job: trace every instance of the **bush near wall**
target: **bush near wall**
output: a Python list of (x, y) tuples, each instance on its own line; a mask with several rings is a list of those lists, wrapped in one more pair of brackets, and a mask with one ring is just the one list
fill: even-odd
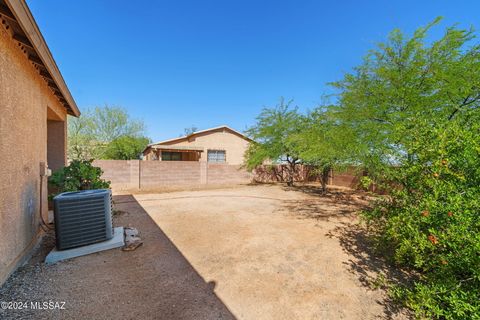
[[(361, 179), (366, 173), (362, 169), (352, 166), (341, 170), (332, 170), (330, 174), (329, 183), (331, 185), (346, 187), (357, 189), (363, 188), (361, 183)], [(277, 165), (264, 165), (256, 167), (253, 172), (254, 174), (253, 180), (256, 182), (263, 183), (286, 182), (287, 176), (287, 170), (286, 165), (279, 164)], [(294, 182), (320, 182), (320, 173), (318, 173), (314, 166), (300, 164), (296, 166), (296, 170), (294, 174)], [(373, 183), (369, 185), (367, 189), (371, 191), (376, 191), (374, 184)]]
[(110, 182), (101, 178), (103, 171), (98, 167), (92, 165), (93, 160), (73, 160), (69, 165), (54, 172), (49, 179), (49, 184), (55, 192), (51, 196), (51, 197), (59, 193), (74, 191), (110, 188)]
[[(257, 167), (253, 170), (254, 176), (254, 181), (262, 183), (285, 182), (287, 181), (287, 165), (283, 165), (262, 165)], [(298, 164), (296, 167), (293, 178), (295, 182), (303, 182), (314, 181), (314, 177), (312, 175), (312, 168), (308, 166)]]

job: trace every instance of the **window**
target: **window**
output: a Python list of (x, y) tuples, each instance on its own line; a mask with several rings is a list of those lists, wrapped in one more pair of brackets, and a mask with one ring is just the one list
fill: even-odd
[(208, 162), (219, 163), (225, 163), (226, 161), (226, 155), (224, 150), (208, 150), (207, 155), (207, 160)]
[(162, 154), (162, 161), (181, 161), (182, 159), (181, 153), (179, 152), (172, 152), (162, 151), (161, 156)]

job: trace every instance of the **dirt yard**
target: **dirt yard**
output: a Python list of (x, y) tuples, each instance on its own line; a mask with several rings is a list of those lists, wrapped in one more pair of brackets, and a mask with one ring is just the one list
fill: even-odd
[(368, 203), (363, 195), (344, 190), (334, 190), (325, 196), (318, 194), (316, 187), (307, 186), (287, 190), (280, 186), (268, 186), (262, 185), (210, 190), (115, 196), (116, 208), (123, 211), (115, 217), (115, 225), (137, 227), (145, 244), (131, 253), (117, 249), (78, 258), (48, 266), (40, 263), (45, 251), (40, 252), (28, 265), (20, 269), (0, 290), (0, 301), (65, 301), (65, 310), (0, 310), (0, 319), (282, 319), (404, 319), (405, 315), (394, 308), (376, 280), (379, 273), (390, 273), (382, 262), (371, 255), (362, 229), (358, 227), (355, 212)]

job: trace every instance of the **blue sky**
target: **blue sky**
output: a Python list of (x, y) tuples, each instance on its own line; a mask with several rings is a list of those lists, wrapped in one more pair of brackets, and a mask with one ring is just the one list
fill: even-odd
[(396, 27), (408, 33), (440, 16), (445, 16), (442, 25), (434, 30), (432, 37), (440, 36), (445, 27), (457, 23), (462, 27), (480, 27), (480, 1), (423, 0), (373, 1), (287, 1), (215, 0), (193, 1), (173, 0), (169, 1), (81, 0), (27, 0), (29, 5), (73, 95), (80, 109), (107, 104), (125, 107), (133, 117), (143, 119), (148, 128), (147, 135), (155, 141), (178, 136), (187, 127), (194, 125), (201, 129), (226, 124), (242, 131), (252, 124), (263, 106), (274, 106), (281, 96), (292, 99), (303, 109), (311, 109), (321, 101), (321, 96), (332, 92), (326, 83), (340, 79), (344, 73), (360, 63), (366, 52)]

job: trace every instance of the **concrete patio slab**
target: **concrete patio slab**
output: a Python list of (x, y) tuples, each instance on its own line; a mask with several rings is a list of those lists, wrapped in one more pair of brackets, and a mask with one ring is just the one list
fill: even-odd
[(93, 253), (116, 248), (124, 246), (124, 227), (115, 227), (114, 230), (114, 235), (112, 239), (102, 242), (80, 247), (60, 251), (55, 248), (48, 254), (45, 260), (45, 264), (51, 264), (55, 263), (59, 261), (73, 258), (86, 255)]

